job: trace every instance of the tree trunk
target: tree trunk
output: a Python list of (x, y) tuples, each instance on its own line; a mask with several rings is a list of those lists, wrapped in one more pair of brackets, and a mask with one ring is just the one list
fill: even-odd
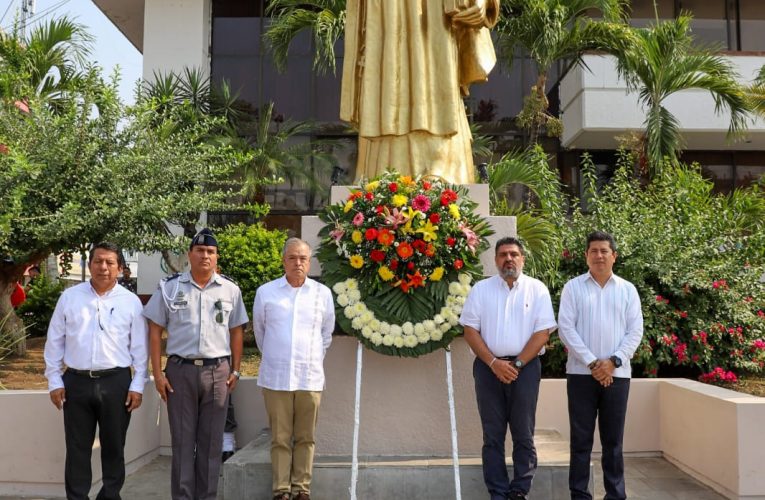
[(11, 295), (14, 290), (18, 278), (15, 273), (0, 273), (0, 329), (0, 335), (10, 335), (12, 339), (18, 340), (15, 344), (15, 351), (18, 356), (24, 356), (26, 353), (26, 335), (23, 322), (16, 314), (11, 304)]

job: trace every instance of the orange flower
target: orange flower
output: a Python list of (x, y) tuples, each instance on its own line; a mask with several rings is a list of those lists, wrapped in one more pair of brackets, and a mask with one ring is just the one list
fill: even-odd
[(429, 257), (433, 257), (435, 254), (435, 247), (432, 243), (428, 243), (427, 247), (424, 253), (425, 253), (425, 255)]
[(424, 287), (425, 278), (420, 274), (419, 270), (412, 274), (406, 274), (409, 279), (408, 285), (414, 288), (419, 287)]
[(397, 248), (397, 254), (403, 259), (407, 259), (413, 255), (413, 249), (410, 244), (406, 242), (401, 242)]
[(386, 246), (390, 246), (395, 240), (395, 236), (390, 230), (383, 228), (378, 232), (377, 240), (381, 245)]

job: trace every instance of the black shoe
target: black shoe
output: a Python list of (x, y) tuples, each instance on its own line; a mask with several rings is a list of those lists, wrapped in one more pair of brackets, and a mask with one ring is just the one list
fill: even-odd
[(224, 451), (222, 454), (222, 462), (226, 463), (225, 462), (234, 455), (235, 452), (233, 451)]
[(528, 500), (527, 494), (522, 492), (516, 491), (511, 491), (508, 496), (508, 500)]

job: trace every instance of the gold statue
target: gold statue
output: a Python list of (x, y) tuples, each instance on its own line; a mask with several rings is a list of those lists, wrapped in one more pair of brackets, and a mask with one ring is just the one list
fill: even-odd
[(347, 0), (347, 7), (340, 118), (354, 125), (359, 130), (359, 145), (356, 180), (373, 177), (391, 168), (405, 175), (436, 175), (456, 184), (473, 183), (475, 178), (471, 146), (472, 139), (462, 99), (471, 83), (485, 81), (496, 60), (489, 30), (499, 19), (499, 0)]

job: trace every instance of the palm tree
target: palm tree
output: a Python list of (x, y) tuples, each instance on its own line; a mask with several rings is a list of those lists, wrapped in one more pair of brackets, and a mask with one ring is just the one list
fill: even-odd
[(321, 74), (331, 71), (334, 75), (336, 68), (334, 46), (339, 38), (343, 35), (345, 24), (345, 16), (346, 0), (272, 0), (266, 12), (272, 16), (272, 22), (264, 36), (271, 48), (277, 68), (282, 72), (286, 67), (287, 59), (291, 42), (300, 33), (306, 31), (311, 33), (315, 51), (313, 65), (314, 70)]
[[(535, 145), (524, 151), (512, 151), (503, 156), (500, 160), (489, 167), (489, 181), (491, 210), (493, 215), (507, 215), (516, 217), (516, 233), (527, 249), (527, 258), (526, 267), (529, 274), (545, 281), (548, 285), (555, 282), (558, 278), (557, 270), (562, 249), (562, 242), (559, 227), (565, 223), (564, 216), (565, 210), (560, 181), (556, 172), (549, 167), (548, 158), (541, 146)], [(524, 203), (512, 203), (508, 202), (510, 191), (514, 186), (522, 186), (527, 191), (528, 195)]]
[(716, 113), (725, 110), (730, 113), (729, 135), (733, 135), (742, 130), (746, 123), (748, 108), (744, 92), (729, 61), (708, 49), (695, 46), (690, 30), (691, 15), (683, 14), (673, 20), (659, 21), (647, 28), (631, 28), (630, 44), (624, 46), (624, 50), (616, 51), (619, 75), (626, 80), (629, 91), (638, 92), (638, 100), (647, 109), (640, 153), (640, 167), (642, 173), (652, 175), (660, 171), (666, 158), (669, 162), (677, 162), (677, 152), (681, 149), (682, 138), (678, 121), (663, 105), (666, 99), (673, 94), (688, 89), (708, 90), (714, 99)]
[(65, 98), (67, 93), (77, 87), (87, 75), (82, 69), (87, 64), (86, 59), (90, 52), (93, 39), (83, 26), (66, 17), (61, 17), (36, 26), (27, 37), (22, 37), (17, 29), (9, 33), (0, 32), (0, 67), (2, 71), (0, 78), (0, 97), (11, 98), (25, 98), (29, 91), (53, 104), (58, 99)]
[[(532, 143), (536, 142), (541, 127), (546, 125), (549, 135), (560, 135), (561, 127), (560, 121), (548, 113), (549, 103), (547, 97), (547, 76), (553, 65), (559, 61), (570, 60), (573, 65), (583, 65), (582, 56), (586, 50), (612, 50), (625, 42), (624, 33), (626, 26), (618, 22), (623, 18), (625, 0), (510, 0), (503, 3), (503, 14), (497, 27), (500, 57), (507, 66), (511, 66), (519, 50), (527, 53), (536, 64), (537, 74), (536, 81), (524, 103), (524, 107), (518, 118), (519, 126), (530, 131)], [(588, 17), (593, 10), (603, 14), (604, 21), (596, 21)]]
[(749, 86), (746, 90), (746, 95), (748, 103), (752, 111), (764, 117), (765, 117), (765, 65), (759, 71), (752, 85)]

